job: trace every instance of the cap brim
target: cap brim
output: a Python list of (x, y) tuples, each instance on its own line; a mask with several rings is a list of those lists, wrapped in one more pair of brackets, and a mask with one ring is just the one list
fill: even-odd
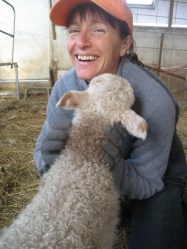
[[(51, 9), (50, 14), (50, 18), (52, 22), (58, 25), (63, 26), (67, 26), (67, 22), (69, 14), (73, 8), (83, 3), (91, 2), (94, 3), (101, 8), (116, 18), (123, 21), (127, 22), (132, 34), (133, 26), (132, 28), (133, 19), (131, 11), (128, 7), (124, 8), (122, 6), (116, 5), (115, 1), (113, 0), (104, 1), (98, 0), (61, 0), (57, 2), (56, 2)], [(125, 2), (124, 0), (124, 4), (126, 4)]]
[(77, 6), (82, 3), (91, 2), (88, 0), (73, 0), (75, 1), (67, 0), (62, 0), (64, 1), (59, 1), (55, 3), (51, 9), (50, 13), (50, 17), (51, 21), (57, 25), (64, 26), (66, 27), (69, 14), (73, 8)]

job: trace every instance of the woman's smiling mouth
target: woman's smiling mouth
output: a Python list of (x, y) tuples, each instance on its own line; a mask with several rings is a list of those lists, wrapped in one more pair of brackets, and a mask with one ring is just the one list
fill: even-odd
[(86, 62), (90, 61), (94, 61), (99, 57), (95, 56), (91, 56), (93, 55), (87, 56), (76, 55), (76, 56), (79, 62), (80, 61)]

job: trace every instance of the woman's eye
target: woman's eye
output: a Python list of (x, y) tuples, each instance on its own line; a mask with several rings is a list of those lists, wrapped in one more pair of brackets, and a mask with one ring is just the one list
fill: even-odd
[(99, 33), (105, 33), (105, 30), (100, 28), (96, 28), (95, 30), (94, 28), (94, 32)]
[(79, 31), (79, 29), (75, 28), (72, 28), (68, 29), (68, 31), (69, 34), (78, 33)]

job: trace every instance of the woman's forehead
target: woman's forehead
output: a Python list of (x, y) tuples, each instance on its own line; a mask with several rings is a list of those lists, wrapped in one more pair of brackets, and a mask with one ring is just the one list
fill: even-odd
[(99, 18), (96, 18), (92, 16), (87, 16), (89, 17), (82, 18), (78, 15), (75, 16), (75, 17), (69, 25), (69, 27), (72, 25), (83, 25), (83, 22), (86, 22), (89, 26), (90, 27), (99, 25), (99, 26), (104, 28), (104, 27), (108, 29), (109, 27), (109, 29), (113, 27), (108, 23), (106, 23), (103, 19)]

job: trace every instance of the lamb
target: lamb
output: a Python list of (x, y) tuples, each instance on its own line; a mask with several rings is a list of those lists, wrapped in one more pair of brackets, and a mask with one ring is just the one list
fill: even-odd
[(114, 241), (116, 227), (118, 222), (119, 200), (119, 196), (115, 187), (112, 175), (107, 164), (102, 157), (102, 141), (107, 138), (104, 130), (106, 126), (111, 125), (115, 122), (121, 122), (130, 134), (142, 139), (146, 139), (147, 129), (147, 124), (144, 119), (131, 110), (134, 100), (133, 90), (127, 81), (118, 76), (110, 74), (102, 74), (92, 79), (87, 90), (83, 91), (69, 91), (58, 101), (57, 106), (75, 110), (75, 114), (67, 145), (48, 173), (44, 174), (37, 194), (13, 223), (7, 228), (3, 232), (0, 238), (0, 249), (90, 249), (111, 249)]

